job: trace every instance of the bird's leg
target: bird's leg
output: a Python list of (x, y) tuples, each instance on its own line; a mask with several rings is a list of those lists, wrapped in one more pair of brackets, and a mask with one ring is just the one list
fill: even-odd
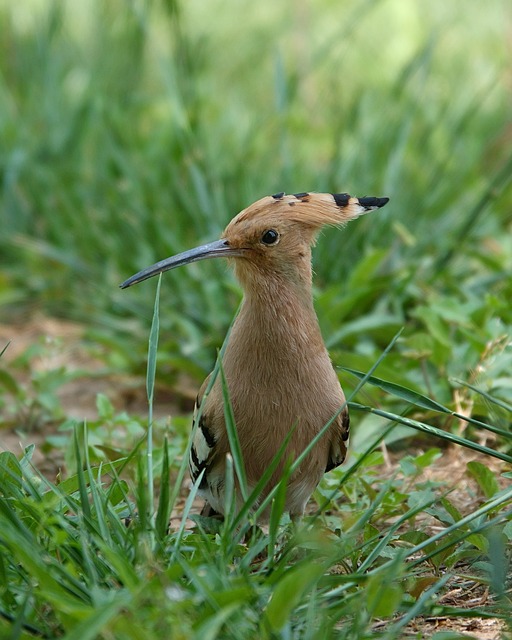
[(216, 518), (222, 520), (223, 520), (224, 516), (220, 513), (214, 510), (208, 502), (205, 502), (205, 503), (201, 510), (200, 515), (203, 517), (207, 517)]

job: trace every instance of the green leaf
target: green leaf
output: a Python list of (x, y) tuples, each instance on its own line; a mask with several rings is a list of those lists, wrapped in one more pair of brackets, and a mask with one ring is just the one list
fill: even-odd
[(460, 512), (451, 501), (450, 501), (445, 497), (441, 497), (441, 503), (453, 519), (454, 522), (457, 522), (461, 520), (463, 516)]
[(16, 457), (12, 452), (5, 451), (0, 453), (0, 492), (5, 492), (5, 495), (9, 495), (13, 486), (20, 490), (22, 486), (22, 469)]
[(480, 534), (472, 534), (468, 536), (467, 541), (471, 544), (475, 546), (478, 550), (482, 552), (487, 553), (489, 549), (489, 541), (484, 535)]
[[(374, 376), (369, 376), (366, 381), (372, 385), (376, 386), (388, 393), (404, 400), (411, 404), (425, 409), (451, 414), (450, 410), (437, 402), (407, 387), (386, 381)], [(341, 369), (350, 373), (362, 380), (367, 374), (353, 369), (341, 367)]]
[(377, 271), (382, 263), (389, 253), (388, 247), (383, 249), (375, 249), (364, 256), (360, 260), (353, 270), (351, 270), (347, 287), (348, 290), (356, 290), (360, 287), (366, 286), (368, 282)]
[(328, 349), (332, 348), (344, 340), (350, 335), (370, 332), (374, 330), (391, 329), (395, 331), (403, 324), (402, 317), (388, 314), (372, 314), (374, 315), (364, 316), (353, 321), (345, 323), (343, 327), (327, 338), (325, 342)]
[(271, 629), (277, 631), (283, 627), (295, 608), (299, 605), (306, 591), (310, 589), (313, 585), (324, 574), (324, 568), (322, 564), (314, 560), (309, 560), (298, 565), (287, 571), (284, 576), (278, 583), (265, 610), (265, 617)]
[(453, 344), (450, 338), (450, 334), (449, 329), (437, 313), (431, 308), (423, 306), (418, 306), (413, 314), (424, 323), (427, 329), (429, 334), (433, 336), (439, 343), (448, 349), (452, 348)]
[(503, 528), (503, 532), (509, 541), (512, 541), (512, 521), (511, 519)]
[(114, 408), (108, 397), (102, 393), (98, 393), (96, 397), (96, 405), (98, 413), (99, 420), (111, 420), (114, 416)]
[(6, 371), (0, 368), (0, 383), (10, 394), (16, 395), (20, 392), (20, 388), (18, 384), (14, 378)]
[(368, 582), (366, 589), (367, 606), (369, 612), (372, 617), (387, 617), (392, 615), (396, 612), (397, 608), (400, 603), (403, 593), (402, 589), (398, 583), (388, 581), (388, 577), (379, 573), (372, 576)]
[(468, 473), (475, 479), (486, 498), (492, 498), (499, 490), (499, 485), (494, 473), (486, 466), (480, 462), (476, 461), (472, 461), (467, 464)]
[(440, 449), (436, 447), (433, 447), (423, 453), (419, 455), (414, 458), (415, 464), (421, 469), (426, 469), (442, 456), (442, 453)]

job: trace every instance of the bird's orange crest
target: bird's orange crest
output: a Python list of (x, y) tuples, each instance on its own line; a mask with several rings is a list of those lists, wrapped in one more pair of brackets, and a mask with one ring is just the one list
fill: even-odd
[(353, 197), (346, 193), (337, 194), (323, 193), (310, 193), (305, 192), (288, 195), (280, 193), (262, 198), (240, 212), (227, 227), (232, 227), (258, 219), (281, 219), (307, 226), (314, 228), (319, 228), (325, 225), (341, 225), (362, 215), (372, 210), (382, 207), (388, 202), (388, 198), (365, 197), (361, 198)]

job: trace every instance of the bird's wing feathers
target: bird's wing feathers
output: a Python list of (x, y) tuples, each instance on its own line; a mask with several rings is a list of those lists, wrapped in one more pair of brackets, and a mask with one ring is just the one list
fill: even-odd
[(336, 421), (337, 428), (332, 438), (326, 469), (326, 473), (343, 463), (346, 455), (350, 430), (350, 420), (348, 408), (346, 405)]
[[(197, 480), (202, 471), (207, 469), (211, 465), (215, 451), (216, 438), (209, 423), (208, 416), (203, 410), (199, 416), (199, 410), (205, 390), (208, 384), (210, 376), (208, 376), (201, 387), (197, 397), (194, 409), (193, 421), (192, 425), (195, 430), (194, 437), (190, 452), (189, 461), (189, 468), (193, 483)], [(195, 428), (198, 415), (200, 420)]]

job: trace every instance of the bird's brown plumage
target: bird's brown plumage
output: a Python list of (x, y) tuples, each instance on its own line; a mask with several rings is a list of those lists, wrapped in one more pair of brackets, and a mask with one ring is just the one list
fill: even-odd
[[(236, 275), (244, 289), (244, 300), (232, 329), (222, 362), (242, 451), (249, 488), (254, 487), (272, 460), (290, 430), (296, 427), (286, 453), (263, 493), (262, 498), (279, 481), (285, 463), (297, 458), (328, 421), (336, 417), (324, 435), (289, 479), (287, 485), (286, 508), (292, 516), (301, 515), (310, 496), (324, 473), (344, 461), (349, 431), (349, 421), (345, 398), (322, 338), (312, 300), (311, 248), (321, 227), (325, 225), (341, 225), (385, 204), (388, 198), (353, 198), (346, 194), (305, 193), (290, 195), (280, 193), (259, 200), (239, 213), (227, 226), (220, 241), (211, 244), (201, 253), (199, 248), (191, 259), (188, 254), (159, 263), (128, 280), (126, 286), (166, 269), (193, 260), (225, 255), (234, 261)], [(224, 484), (226, 455), (230, 450), (224, 419), (224, 402), (220, 376), (204, 401), (191, 452), (190, 468), (194, 481), (204, 471), (199, 489), (209, 505), (220, 514), (224, 512)], [(206, 381), (197, 398), (201, 403)]]

